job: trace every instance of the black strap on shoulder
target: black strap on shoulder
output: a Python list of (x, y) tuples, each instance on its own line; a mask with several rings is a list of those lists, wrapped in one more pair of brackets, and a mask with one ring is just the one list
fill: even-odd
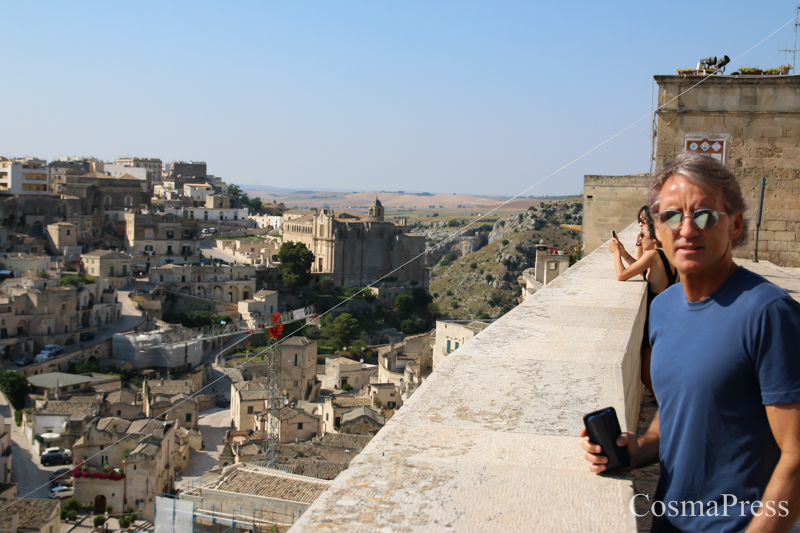
[(668, 287), (672, 285), (676, 282), (677, 278), (677, 272), (673, 272), (672, 267), (662, 249), (656, 249), (663, 263), (666, 273), (668, 281)]

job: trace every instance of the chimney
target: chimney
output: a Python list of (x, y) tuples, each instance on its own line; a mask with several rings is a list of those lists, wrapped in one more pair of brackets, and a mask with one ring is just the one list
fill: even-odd
[(345, 450), (344, 452), (345, 460), (345, 469), (349, 468), (349, 460), (350, 462), (349, 455), (349, 450)]
[(16, 533), (18, 532), (18, 528), (19, 514), (18, 512), (14, 512), (12, 515), (11, 522), (11, 533)]

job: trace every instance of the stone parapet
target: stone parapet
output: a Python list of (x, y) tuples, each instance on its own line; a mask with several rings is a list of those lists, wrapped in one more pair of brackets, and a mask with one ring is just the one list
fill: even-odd
[[(588, 531), (607, 532), (636, 531), (636, 521), (628, 506), (633, 494), (630, 474), (599, 476), (590, 472), (579, 447), (583, 413), (613, 405), (619, 413), (623, 430), (636, 428), (642, 391), (639, 375), (639, 357), (646, 301), (644, 280), (617, 282), (608, 248), (603, 245), (447, 357), (396, 414), (289, 531), (296, 533), (308, 531)], [(619, 233), (621, 240), (632, 250), (638, 227), (634, 224)]]

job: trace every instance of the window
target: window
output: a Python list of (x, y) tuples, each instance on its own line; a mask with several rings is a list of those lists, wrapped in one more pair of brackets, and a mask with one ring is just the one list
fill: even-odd
[(165, 253), (169, 254), (167, 255), (172, 254), (172, 245), (168, 245), (167, 248), (167, 252)]
[(102, 465), (108, 464), (109, 460), (109, 456), (107, 455), (100, 455), (100, 461)]
[(145, 245), (145, 251), (148, 252), (152, 252), (153, 250), (153, 245)]
[(173, 239), (174, 237), (174, 230), (167, 230), (166, 233), (167, 239)]
[(192, 420), (192, 414), (190, 413), (186, 413), (185, 418), (185, 422), (190, 423)]
[(253, 414), (253, 406), (248, 406), (247, 409), (247, 414)]
[(128, 207), (132, 206), (132, 202), (133, 200), (131, 196), (125, 196), (124, 199), (124, 206)]
[(449, 340), (447, 340), (447, 345), (446, 352), (449, 353), (451, 352), (451, 341)]
[(329, 421), (329, 413), (326, 413), (325, 417), (326, 416), (325, 420), (326, 418), (326, 421)]
[(127, 266), (128, 265), (124, 264), (122, 266), (122, 274), (123, 276), (127, 274)]
[(114, 276), (114, 267), (113, 265), (109, 267), (109, 276), (112, 277)]
[(303, 423), (298, 423), (298, 428), (296, 429), (301, 430), (303, 429)]
[(108, 195), (107, 194), (104, 198), (104, 206), (111, 206), (112, 202), (112, 197)]
[(121, 416), (121, 410), (117, 410), (117, 416)]
[(456, 341), (455, 344), (455, 349), (457, 350), (459, 347), (459, 342)]
[(62, 302), (61, 311), (64, 312), (66, 311), (66, 304), (63, 304)]
[(71, 230), (67, 229), (66, 231), (66, 235), (69, 236), (71, 235)]
[(299, 355), (297, 354), (295, 354), (294, 359), (294, 366), (297, 367), (299, 366)]
[(294, 383), (294, 387), (298, 387), (299, 385), (299, 381), (295, 380)]

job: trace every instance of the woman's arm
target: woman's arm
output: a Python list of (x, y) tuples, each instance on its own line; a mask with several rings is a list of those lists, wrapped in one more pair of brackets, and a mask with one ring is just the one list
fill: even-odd
[(643, 253), (639, 260), (636, 261), (627, 268), (623, 266), (621, 252), (618, 246), (614, 253), (615, 256), (614, 263), (615, 272), (619, 281), (624, 281), (643, 273), (650, 268), (652, 268), (653, 259), (656, 253), (651, 250)]

